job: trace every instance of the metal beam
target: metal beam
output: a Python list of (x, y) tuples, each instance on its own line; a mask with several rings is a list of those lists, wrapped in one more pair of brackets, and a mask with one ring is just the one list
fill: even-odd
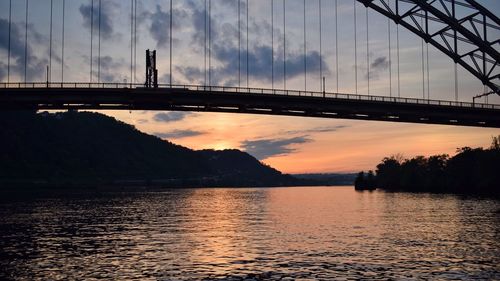
[[(491, 12), (473, 0), (464, 0), (468, 3), (467, 8), (476, 10), (464, 18), (454, 18), (446, 6), (443, 1), (411, 0), (396, 0), (396, 6), (400, 2), (416, 5), (402, 14), (398, 14), (402, 11), (393, 11), (385, 0), (355, 0), (389, 18), (423, 39), (451, 58), (455, 62), (459, 64), (483, 83), (500, 96), (500, 87), (497, 75), (493, 73), (494, 65), (490, 70), (485, 64), (494, 61), (500, 61), (500, 53), (493, 47), (499, 39), (489, 38), (498, 35), (487, 33), (487, 27), (500, 31), (500, 20)], [(458, 53), (455, 42), (459, 40), (465, 44), (469, 44), (477, 47), (473, 55), (481, 60), (482, 69), (477, 69), (474, 64), (463, 59), (468, 56)], [(417, 28), (405, 20), (407, 18), (413, 19), (413, 16), (425, 17), (427, 26), (429, 21), (438, 22), (438, 23), (448, 25), (435, 33), (429, 34), (428, 29), (425, 29), (417, 24)], [(483, 29), (484, 33), (483, 38), (474, 32), (467, 29), (463, 23), (467, 21), (471, 22), (474, 29), (476, 29), (474, 23), (483, 25)], [(447, 14), (441, 11), (433, 5), (441, 4), (447, 11)], [(444, 36), (451, 37), (454, 41), (453, 47), (449, 45)], [(455, 1), (446, 1), (454, 5), (464, 6), (466, 3)], [(434, 39), (435, 36), (442, 36), (443, 44)], [(481, 20), (475, 19), (474, 16), (482, 16)], [(454, 31), (453, 33), (447, 33), (448, 29)], [(494, 24), (487, 23), (488, 20), (494, 22)], [(427, 13), (420, 13), (424, 11)]]
[(79, 88), (69, 89), (61, 88), (57, 89), (53, 88), (44, 89), (39, 88), (0, 89), (0, 110), (18, 110), (22, 109), (41, 110), (64, 110), (68, 109), (107, 110), (165, 110), (222, 112), (330, 118), (432, 124), (500, 128), (500, 106), (464, 103), (455, 103), (412, 99), (381, 97), (374, 97), (370, 99), (352, 98), (355, 96), (334, 96), (327, 98), (320, 96), (289, 95), (283, 94), (267, 94), (256, 91), (247, 93), (224, 91), (208, 91), (203, 89), (163, 88), (153, 89), (141, 88), (95, 89)]

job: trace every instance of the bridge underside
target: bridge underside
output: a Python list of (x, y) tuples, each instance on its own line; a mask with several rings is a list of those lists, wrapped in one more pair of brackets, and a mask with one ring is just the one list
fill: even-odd
[(39, 89), (20, 88), (16, 89), (4, 89), (0, 91), (0, 110), (153, 110), (219, 112), (315, 117), (400, 122), (468, 126), (500, 128), (500, 109), (437, 105), (431, 104), (418, 104), (369, 100), (355, 100), (351, 99), (277, 95), (249, 93), (224, 92), (167, 88), (150, 89), (144, 88), (98, 89), (78, 88)]

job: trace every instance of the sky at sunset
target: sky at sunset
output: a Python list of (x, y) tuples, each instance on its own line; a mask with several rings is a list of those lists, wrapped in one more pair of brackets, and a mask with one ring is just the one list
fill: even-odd
[[(193, 149), (241, 149), (285, 173), (348, 172), (371, 169), (385, 156), (400, 153), (407, 157), (447, 153), (452, 155), (457, 148), (465, 146), (489, 146), (492, 136), (500, 135), (500, 130), (480, 128), (332, 119), (219, 113), (120, 111), (102, 112), (132, 125), (142, 131)], [(286, 35), (287, 89), (303, 90), (306, 83), (308, 90), (319, 91), (321, 86), (320, 61), (328, 92), (352, 93), (355, 89), (353, 0), (338, 0), (338, 43), (339, 85), (336, 86), (335, 17), (333, 0), (322, 0), (322, 51), (320, 55), (318, 0), (308, 0), (306, 8), (306, 53), (304, 57), (303, 0), (286, 0)], [(101, 75), (97, 78), (98, 32), (98, 0), (94, 0), (94, 33), (92, 53), (94, 70), (90, 79), (90, 51), (91, 1), (70, 0), (66, 2), (64, 81), (81, 82), (95, 81), (114, 82), (130, 81), (130, 1), (102, 0), (101, 17)], [(272, 47), (271, 0), (249, 0), (249, 42), (246, 50), (246, 1), (241, 1), (242, 39), (241, 64), (238, 64), (238, 29), (236, 0), (212, 0), (212, 85), (237, 85), (268, 88), (272, 86), (271, 75)], [(203, 84), (205, 79), (204, 56), (204, 0), (173, 0), (173, 84)], [(169, 1), (137, 1), (137, 58), (136, 83), (144, 82), (144, 49), (157, 49), (161, 84), (169, 82)], [(392, 51), (389, 55), (387, 18), (369, 10), (369, 36), (370, 94), (382, 96), (397, 95), (396, 24), (390, 26)], [(45, 69), (49, 63), (49, 30), (50, 0), (29, 1), (28, 40), (28, 81), (45, 81)], [(421, 39), (400, 27), (400, 65), (401, 97), (422, 97)], [(454, 69), (452, 60), (433, 47), (429, 45), (429, 81), (427, 81), (427, 61), (424, 61), (424, 75), (425, 95), (433, 99), (454, 100)], [(11, 59), (10, 81), (24, 81), (25, 0), (12, 0)], [(367, 65), (365, 7), (357, 3), (358, 89), (359, 94), (367, 94)], [(275, 88), (283, 88), (283, 13), (281, 0), (274, 0), (274, 34)], [(53, 41), (51, 81), (61, 82), (62, 22), (62, 0), (53, 0)], [(9, 0), (0, 0), (0, 80), (7, 82)], [(483, 92), (483, 85), (464, 69), (459, 67), (459, 100), (471, 102), (473, 96)], [(494, 0), (479, 1), (498, 16), (500, 1)], [(488, 102), (500, 104), (500, 96), (490, 96)], [(307, 74), (304, 82), (304, 58), (307, 62)], [(239, 66), (241, 66), (241, 81), (237, 80)], [(500, 31), (492, 34), (500, 39)], [(249, 58), (247, 82), (247, 53)], [(388, 77), (392, 72), (392, 84)]]

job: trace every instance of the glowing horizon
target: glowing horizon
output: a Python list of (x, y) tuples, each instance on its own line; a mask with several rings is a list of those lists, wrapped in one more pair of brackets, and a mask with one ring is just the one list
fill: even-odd
[[(357, 172), (361, 170), (372, 170), (384, 158), (398, 153), (408, 158), (420, 155), (425, 156), (440, 154), (454, 155), (458, 147), (489, 147), (492, 137), (500, 134), (499, 129), (401, 123), (301, 117), (292, 117), (221, 113), (148, 112), (107, 111), (103, 113), (135, 126), (138, 130), (195, 150), (208, 149), (238, 149), (247, 152), (253, 156), (262, 156), (261, 161), (285, 173), (342, 173)], [(260, 144), (256, 149), (252, 144)]]

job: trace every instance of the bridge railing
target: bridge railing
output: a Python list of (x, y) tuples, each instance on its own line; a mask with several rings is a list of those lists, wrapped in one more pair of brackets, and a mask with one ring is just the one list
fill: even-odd
[[(398, 97), (379, 96), (369, 95), (361, 95), (340, 93), (277, 89), (246, 87), (218, 86), (190, 85), (182, 85), (160, 84), (157, 86), (162, 89), (168, 88), (179, 90), (186, 90), (202, 92), (220, 92), (225, 93), (248, 94), (276, 95), (285, 96), (313, 97), (329, 99), (357, 100), (389, 103), (418, 104), (459, 107), (466, 108), (500, 109), (500, 104), (491, 104), (455, 101), (438, 100)], [(101, 88), (110, 89), (133, 89), (144, 88), (144, 84), (134, 83), (119, 83), (75, 82), (30, 82), (6, 83), (4, 82), (0, 84), (0, 89), (13, 88), (53, 88), (57, 89), (66, 88), (70, 89), (85, 88), (97, 89)]]

